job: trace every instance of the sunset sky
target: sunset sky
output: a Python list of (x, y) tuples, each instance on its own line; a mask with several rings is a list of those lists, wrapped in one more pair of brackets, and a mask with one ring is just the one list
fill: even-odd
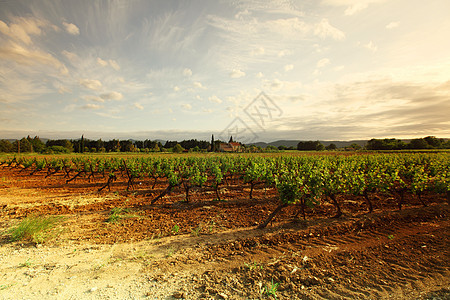
[(222, 1), (10, 1), (0, 0), (0, 138), (19, 138), (27, 135), (54, 138), (78, 138), (81, 134), (90, 139), (104, 138), (181, 140), (193, 138), (209, 140), (212, 134), (225, 138), (235, 130), (234, 136), (241, 140), (270, 141), (284, 139), (307, 140), (345, 140), (393, 137), (404, 138), (428, 136), (450, 137), (450, 0), (396, 0)]

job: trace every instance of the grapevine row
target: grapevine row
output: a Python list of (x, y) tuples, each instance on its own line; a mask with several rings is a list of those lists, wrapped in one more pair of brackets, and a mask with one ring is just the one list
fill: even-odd
[(400, 210), (407, 192), (416, 195), (423, 205), (427, 205), (422, 196), (427, 191), (445, 194), (449, 199), (450, 183), (450, 162), (448, 153), (414, 154), (401, 154), (379, 154), (344, 156), (290, 156), (268, 157), (230, 156), (164, 158), (158, 157), (122, 158), (78, 157), (67, 158), (55, 157), (48, 160), (44, 158), (17, 157), (5, 158), (0, 163), (11, 168), (20, 168), (21, 172), (27, 172), (31, 175), (44, 171), (47, 177), (62, 173), (67, 184), (82, 176), (90, 180), (107, 180), (98, 190), (110, 189), (111, 183), (121, 176), (127, 180), (127, 191), (137, 189), (136, 181), (147, 180), (153, 182), (152, 189), (158, 181), (165, 182), (167, 187), (150, 202), (153, 204), (177, 187), (184, 190), (186, 202), (189, 202), (192, 189), (211, 189), (215, 191), (216, 198), (220, 200), (220, 187), (236, 180), (250, 187), (249, 198), (253, 197), (254, 188), (259, 185), (268, 188), (276, 188), (281, 203), (269, 218), (259, 227), (264, 227), (282, 208), (292, 204), (298, 204), (304, 217), (306, 209), (324, 201), (330, 201), (335, 206), (337, 218), (342, 214), (339, 198), (348, 195), (356, 195), (364, 197), (369, 212), (373, 211), (372, 197), (376, 193), (386, 193), (396, 196)]

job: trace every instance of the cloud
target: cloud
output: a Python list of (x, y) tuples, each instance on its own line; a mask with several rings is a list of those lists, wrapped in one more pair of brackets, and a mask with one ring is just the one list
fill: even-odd
[(316, 65), (317, 67), (318, 68), (322, 68), (329, 64), (330, 62), (331, 61), (327, 58), (322, 58), (324, 59), (319, 60)]
[(123, 117), (115, 115), (119, 112), (115, 111), (111, 111), (109, 112), (96, 112), (97, 115), (108, 118), (115, 119), (122, 119)]
[(64, 56), (70, 61), (73, 63), (79, 60), (79, 58), (77, 54), (75, 53), (64, 50), (60, 53)]
[(117, 71), (120, 70), (120, 67), (118, 63), (114, 60), (111, 60), (110, 58), (109, 62), (110, 66)]
[[(1, 91), (0, 96), (0, 104), (5, 103), (19, 103), (21, 102), (35, 99), (41, 95), (50, 93), (54, 92), (54, 89), (50, 89), (46, 83), (41, 80), (34, 80), (34, 78), (28, 78), (17, 72), (13, 72), (5, 73), (1, 67), (0, 70), (0, 87)], [(7, 111), (3, 111), (3, 115), (7, 115)], [(0, 112), (5, 107), (0, 106)]]
[(177, 86), (176, 86), (172, 89), (176, 92), (177, 92), (181, 89)]
[(97, 64), (104, 67), (108, 66), (108, 62), (98, 57), (96, 61), (97, 61)]
[(293, 64), (289, 64), (284, 66), (284, 70), (287, 72), (288, 71), (293, 70), (294, 66)]
[(0, 32), (9, 37), (17, 42), (21, 42), (27, 45), (32, 44), (31, 36), (38, 36), (42, 35), (42, 29), (47, 27), (51, 27), (47, 21), (39, 19), (32, 17), (24, 18), (26, 17), (13, 17), (9, 25), (4, 22), (0, 20)]
[(97, 61), (97, 64), (103, 67), (110, 66), (117, 71), (120, 70), (120, 66), (118, 64), (115, 60), (111, 60), (111, 59), (107, 61), (102, 59), (99, 56), (96, 61)]
[(398, 22), (391, 22), (384, 27), (387, 29), (392, 29), (398, 27), (400, 23)]
[(270, 86), (273, 90), (277, 90), (281, 89), (282, 85), (283, 87), (283, 82), (278, 79), (274, 79), (270, 84)]
[(116, 100), (118, 101), (122, 99), (123, 97), (123, 96), (120, 92), (112, 91), (114, 92), (105, 93), (100, 95), (101, 98), (107, 100)]
[(339, 84), (316, 86), (317, 90), (326, 91), (320, 94), (316, 93), (313, 99), (309, 98), (300, 109), (292, 108), (283, 108), (286, 114), (279, 122), (279, 128), (301, 128), (301, 132), (325, 139), (339, 136), (342, 139), (383, 137), (390, 136), (404, 137), (433, 135), (437, 133), (450, 133), (450, 125), (447, 112), (450, 111), (450, 82), (431, 81), (427, 78), (418, 81), (402, 80), (397, 80), (389, 78), (374, 78), (368, 75), (365, 80), (357, 79), (357, 81), (350, 80)]
[(186, 104), (182, 104), (181, 107), (186, 110), (191, 110), (192, 109), (192, 105), (187, 103)]
[(345, 16), (351, 16), (367, 8), (370, 4), (381, 3), (387, 1), (385, 0), (325, 0), (322, 2), (326, 5), (335, 6), (345, 6), (346, 8), (344, 12)]
[(79, 35), (80, 33), (79, 29), (76, 25), (71, 23), (63, 22), (63, 25), (66, 31), (67, 32), (72, 35)]
[(378, 48), (377, 47), (371, 40), (369, 43), (363, 45), (363, 47), (373, 52), (376, 52)]
[(276, 91), (281, 89), (282, 87), (284, 91), (298, 91), (299, 88), (302, 87), (302, 83), (299, 81), (283, 81), (277, 78), (276, 78), (272, 80), (264, 80), (263, 85), (264, 83), (264, 87), (269, 88), (272, 90)]
[(283, 50), (279, 51), (277, 55), (279, 56), (277, 57), (282, 57), (287, 56), (292, 54), (292, 51), (290, 50)]
[(264, 75), (262, 72), (258, 72), (256, 75), (257, 78), (261, 78), (265, 76)]
[(185, 68), (183, 71), (183, 75), (186, 76), (192, 76), (192, 70), (188, 68)]
[(193, 83), (194, 87), (202, 89), (206, 89), (206, 87), (205, 87), (199, 82), (195, 82)]
[(357, 3), (347, 7), (347, 9), (345, 11), (345, 15), (350, 16), (356, 14), (356, 13), (365, 9), (368, 7), (368, 3)]
[(94, 110), (102, 108), (103, 107), (97, 104), (96, 104), (89, 103), (81, 107), (83, 109), (87, 109)]
[(335, 40), (344, 40), (345, 38), (345, 33), (338, 29), (332, 26), (327, 19), (323, 18), (320, 22), (321, 23), (316, 24), (314, 31), (314, 34), (319, 37), (323, 39), (330, 37), (331, 38)]
[(218, 103), (218, 104), (223, 102), (222, 100), (215, 95), (212, 96), (208, 98), (209, 101), (214, 103)]
[(67, 93), (71, 93), (72, 92), (69, 88), (61, 86), (58, 88), (58, 93), (63, 94)]
[(140, 110), (143, 110), (144, 108), (141, 104), (137, 103), (134, 103), (134, 107)]
[(242, 77), (246, 75), (245, 72), (242, 71), (238, 69), (233, 69), (229, 74), (230, 77), (233, 78), (238, 78)]
[[(19, 64), (29, 66), (49, 66), (57, 70), (60, 75), (68, 75), (68, 69), (56, 58), (50, 54), (46, 52), (40, 50), (36, 48), (30, 49), (22, 46), (17, 43), (9, 41), (0, 46), (0, 59), (9, 60), (13, 61)], [(40, 69), (39, 72), (48, 72), (48, 70), (44, 70)]]
[(246, 10), (240, 11), (236, 14), (235, 14), (234, 18), (235, 16), (235, 19), (242, 19), (247, 16), (251, 15), (251, 13), (247, 10), (249, 9), (244, 9)]
[(104, 99), (100, 97), (91, 95), (88, 95), (83, 97), (85, 101), (92, 101), (101, 103), (105, 102), (105, 99)]
[(92, 90), (99, 90), (102, 88), (102, 84), (99, 80), (85, 79), (80, 79), (79, 83), (86, 88)]
[(265, 49), (263, 47), (259, 47), (255, 49), (254, 49), (250, 52), (251, 56), (255, 56), (262, 55), (265, 53)]

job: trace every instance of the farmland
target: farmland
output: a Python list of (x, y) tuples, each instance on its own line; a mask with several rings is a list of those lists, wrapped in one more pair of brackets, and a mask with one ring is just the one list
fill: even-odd
[[(268, 298), (291, 299), (389, 298), (404, 299), (448, 296), (449, 280), (448, 209), (450, 162), (448, 153), (424, 153), (320, 155), (311, 152), (306, 155), (274, 153), (261, 155), (217, 155), (213, 154), (141, 155), (3, 156), (0, 160), (0, 197), (2, 236), (2, 277), (0, 295), (7, 299), (26, 286), (30, 286), (28, 297), (39, 299), (43, 296), (70, 298), (146, 297), (152, 299), (186, 298), (191, 299), (251, 299)], [(32, 236), (12, 242), (10, 229), (26, 218), (39, 218), (45, 216), (60, 217), (53, 234), (39, 240)], [(44, 280), (57, 282), (42, 285)]]

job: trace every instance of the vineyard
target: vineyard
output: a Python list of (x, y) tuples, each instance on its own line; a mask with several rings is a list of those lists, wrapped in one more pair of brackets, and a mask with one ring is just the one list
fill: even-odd
[[(39, 173), (44, 173), (46, 178), (52, 176), (60, 176), (69, 184), (79, 178), (84, 178), (91, 182), (100, 184), (98, 192), (106, 188), (110, 191), (114, 181), (126, 181), (125, 191), (144, 192), (153, 190), (158, 182), (167, 187), (149, 203), (153, 204), (175, 189), (183, 190), (185, 196), (184, 201), (189, 204), (191, 191), (201, 192), (208, 190), (215, 191), (212, 200), (221, 200), (220, 188), (233, 186), (249, 187), (248, 199), (253, 199), (253, 190), (257, 186), (276, 190), (280, 200), (280, 204), (275, 213), (287, 205), (298, 204), (305, 219), (305, 210), (328, 200), (332, 202), (336, 209), (336, 217), (340, 217), (342, 213), (340, 204), (337, 198), (352, 195), (363, 196), (369, 213), (373, 211), (373, 204), (371, 199), (375, 193), (396, 195), (398, 208), (402, 209), (405, 193), (413, 193), (424, 206), (428, 206), (422, 195), (427, 192), (433, 192), (450, 197), (450, 162), (448, 154), (386, 154), (372, 155), (336, 156), (283, 156), (275, 158), (236, 156), (232, 157), (222, 156), (203, 158), (190, 157), (186, 158), (99, 158), (89, 157), (57, 158), (47, 159), (16, 157), (3, 160), (2, 165), (11, 168), (18, 168), (21, 173), (28, 172), (30, 176)], [(271, 218), (259, 226), (264, 228)]]
[[(428, 222), (438, 222), (434, 229), (445, 235), (437, 239), (435, 247), (449, 248), (445, 229), (448, 224), (447, 214), (450, 195), (450, 154), (445, 153), (380, 153), (344, 155), (198, 155), (160, 156), (152, 155), (111, 157), (91, 155), (65, 156), (6, 156), (0, 159), (0, 203), (3, 228), (7, 228), (28, 216), (65, 216), (62, 227), (67, 229), (57, 239), (77, 243), (89, 243), (102, 244), (147, 242), (167, 245), (176, 255), (165, 255), (145, 260), (145, 269), (150, 265), (164, 273), (175, 267), (180, 273), (187, 261), (195, 260), (199, 263), (214, 262), (222, 272), (229, 272), (232, 264), (238, 281), (245, 285), (255, 280), (268, 285), (255, 288), (253, 284), (246, 292), (243, 286), (223, 282), (225, 273), (200, 269), (188, 283), (184, 277), (183, 282), (196, 287), (195, 298), (178, 286), (187, 299), (225, 299), (224, 294), (232, 299), (259, 298), (270, 298), (269, 289), (271, 280), (281, 284), (278, 299), (295, 299), (294, 295), (304, 294), (312, 299), (340, 299), (345, 293), (337, 293), (334, 297), (321, 295), (319, 282), (331, 286), (339, 275), (317, 275), (305, 256), (287, 259), (282, 253), (327, 247), (356, 247), (372, 243), (369, 247), (377, 247), (380, 239), (395, 243), (394, 237), (403, 235), (407, 248), (420, 242), (420, 235), (429, 232), (422, 228)], [(279, 262), (291, 265), (300, 264), (306, 273), (298, 279), (301, 289), (276, 266)], [(363, 236), (361, 242), (337, 242), (340, 238), (364, 229), (382, 232), (382, 237)], [(220, 264), (228, 258), (240, 255), (253, 261), (250, 267), (237, 262)], [(345, 289), (349, 297), (364, 298), (364, 292)], [(388, 296), (389, 290), (378, 291), (369, 289), (374, 298)], [(219, 281), (213, 288), (199, 284), (205, 280)], [(438, 262), (427, 262), (431, 266), (448, 263), (448, 257)], [(411, 252), (403, 256), (414, 265), (414, 258)], [(3, 233), (3, 244), (10, 243), (8, 233)], [(324, 251), (312, 252), (311, 256), (322, 257)], [(446, 276), (447, 270), (430, 270)], [(403, 290), (395, 294), (401, 298), (406, 296)], [(274, 255), (278, 257), (278, 263), (271, 261)], [(269, 273), (260, 275), (264, 267)], [(167, 278), (161, 282), (169, 284), (171, 280)], [(329, 235), (330, 241), (322, 241)], [(393, 227), (398, 233), (392, 234)]]

